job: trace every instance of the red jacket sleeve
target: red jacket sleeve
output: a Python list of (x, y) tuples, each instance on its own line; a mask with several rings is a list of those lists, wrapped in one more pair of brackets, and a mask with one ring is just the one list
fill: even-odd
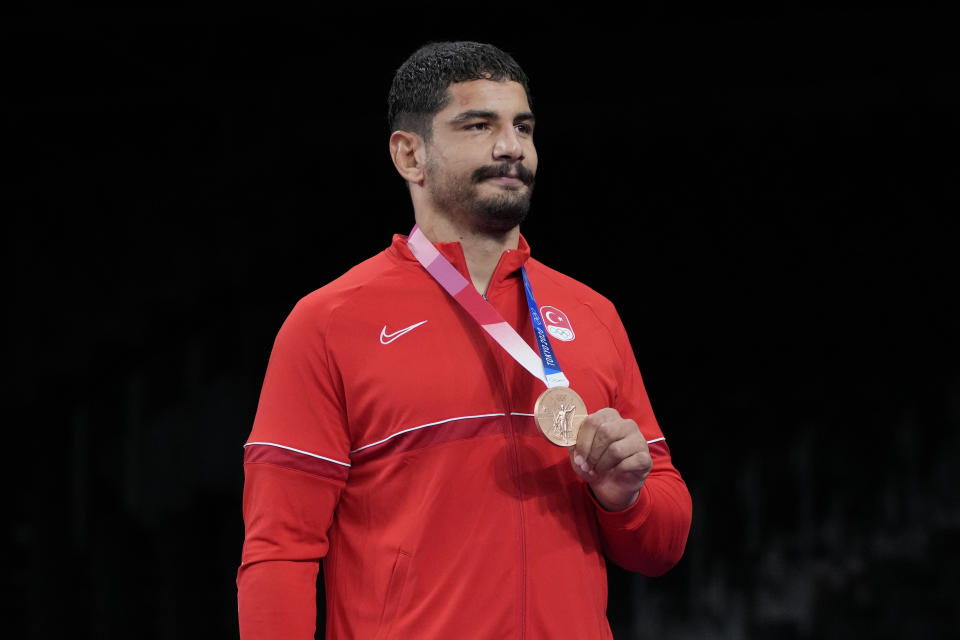
[(338, 376), (326, 355), (324, 336), (324, 319), (306, 299), (296, 306), (279, 332), (270, 359), (252, 432), (244, 450), (245, 479), (243, 501), (245, 536), (237, 582), (240, 635), (243, 640), (314, 638), (316, 617), (316, 582), (320, 560), (328, 551), (328, 532), (337, 503), (349, 473), (349, 442)]
[(666, 441), (654, 416), (633, 351), (621, 322), (611, 306), (612, 317), (605, 321), (612, 334), (624, 366), (615, 405), (621, 416), (635, 421), (647, 441), (654, 465), (634, 504), (621, 512), (608, 512), (594, 500), (606, 556), (623, 568), (650, 576), (662, 575), (676, 564), (682, 556), (691, 524), (692, 504), (689, 492), (679, 472), (674, 468)]

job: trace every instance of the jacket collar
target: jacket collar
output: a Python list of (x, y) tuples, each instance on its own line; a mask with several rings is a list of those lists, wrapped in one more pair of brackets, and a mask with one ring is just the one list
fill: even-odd
[[(530, 257), (530, 248), (522, 233), (519, 238), (518, 247), (512, 250), (506, 250), (501, 256), (488, 288), (488, 292), (494, 287), (507, 278), (516, 274)], [(459, 242), (441, 242), (433, 244), (448, 261), (469, 281), (470, 277), (462, 247)], [(418, 265), (420, 264), (407, 247), (407, 235), (395, 234), (388, 252), (393, 254), (403, 261), (410, 261)]]

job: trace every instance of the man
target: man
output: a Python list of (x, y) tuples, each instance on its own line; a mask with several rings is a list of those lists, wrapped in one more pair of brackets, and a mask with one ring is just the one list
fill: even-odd
[(463, 42), (428, 45), (413, 54), (397, 71), (390, 94), (390, 156), (410, 190), (417, 226), (409, 237), (395, 236), (390, 247), (299, 302), (280, 330), (269, 363), (253, 430), (245, 449), (245, 543), (238, 577), (240, 624), (242, 638), (312, 638), (315, 626), (315, 585), (319, 559), (324, 558), (327, 633), (329, 638), (610, 638), (604, 556), (630, 570), (659, 576), (682, 556), (691, 518), (691, 501), (654, 418), (627, 336), (611, 303), (587, 287), (535, 261), (518, 228), (529, 207), (537, 163), (527, 77), (511, 57), (491, 45)]

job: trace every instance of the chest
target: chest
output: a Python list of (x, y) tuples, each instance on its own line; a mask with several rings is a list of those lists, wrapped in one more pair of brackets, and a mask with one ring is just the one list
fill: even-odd
[[(427, 286), (386, 295), (362, 314), (354, 314), (342, 320), (338, 331), (349, 332), (349, 339), (339, 340), (333, 346), (354, 449), (426, 424), (469, 416), (530, 413), (545, 385), (516, 362), (459, 304), (437, 287)], [(608, 332), (589, 307), (545, 286), (537, 294), (540, 316), (558, 362), (575, 390), (584, 398), (590, 412), (613, 404), (621, 362)], [(519, 281), (512, 286), (502, 287), (490, 293), (490, 303), (536, 353), (537, 341), (525, 295)]]

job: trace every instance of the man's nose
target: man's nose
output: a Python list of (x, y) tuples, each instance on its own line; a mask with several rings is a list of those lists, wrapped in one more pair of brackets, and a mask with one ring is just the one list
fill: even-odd
[(502, 160), (522, 160), (524, 157), (523, 147), (517, 132), (513, 126), (504, 128), (498, 137), (494, 149), (494, 158)]

